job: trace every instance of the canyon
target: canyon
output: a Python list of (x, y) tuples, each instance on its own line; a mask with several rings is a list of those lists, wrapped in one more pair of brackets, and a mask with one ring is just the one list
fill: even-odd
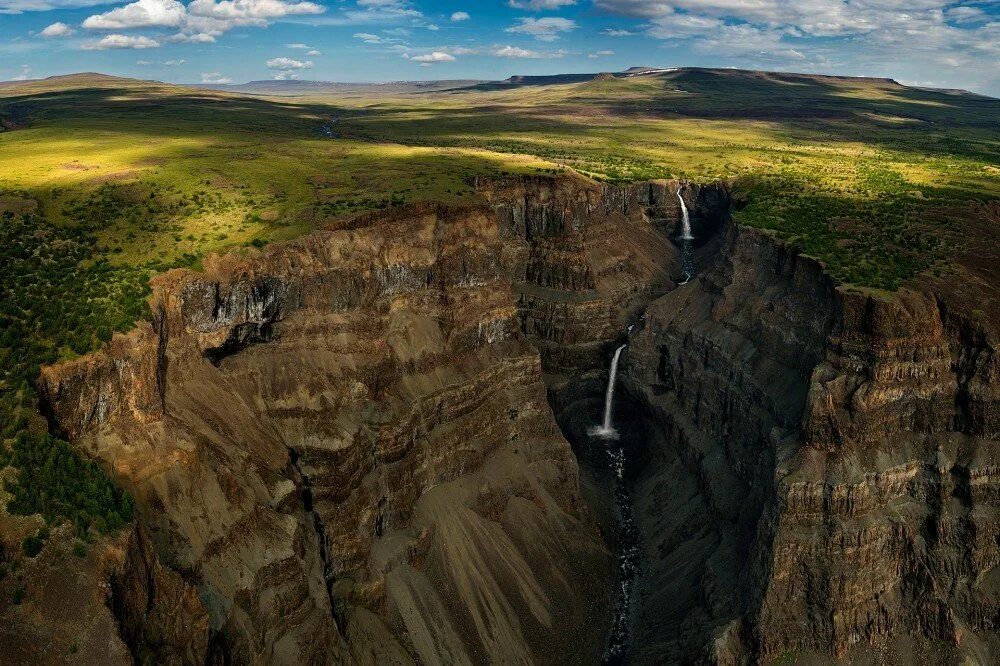
[[(765, 232), (733, 221), (743, 196), (733, 183), (696, 184), (671, 181), (604, 186), (576, 176), (476, 178), (479, 203), (466, 206), (416, 204), (362, 215), (288, 242), (208, 258), (202, 271), (174, 270), (153, 278), (152, 321), (114, 339), (101, 351), (44, 369), (38, 386), (50, 428), (97, 461), (137, 499), (136, 523), (89, 568), (108, 590), (92, 599), (94, 621), (115, 626), (119, 658), (172, 663), (593, 663), (601, 661), (754, 664), (793, 655), (866, 661), (886, 652), (922, 659), (990, 661), (1000, 648), (995, 632), (1000, 621), (1000, 362), (996, 354), (1000, 314), (980, 309), (995, 296), (997, 206), (972, 203), (966, 213), (985, 241), (955, 258), (953, 273), (918, 277), (893, 294), (837, 286), (819, 263)], [(608, 443), (586, 432), (602, 420), (610, 359), (622, 345), (614, 410), (630, 506), (617, 504)], [(634, 584), (620, 597), (618, 553), (633, 544), (638, 553)], [(606, 641), (621, 604), (628, 603), (621, 657)], [(638, 533), (623, 536), (621, 511), (630, 511)]]

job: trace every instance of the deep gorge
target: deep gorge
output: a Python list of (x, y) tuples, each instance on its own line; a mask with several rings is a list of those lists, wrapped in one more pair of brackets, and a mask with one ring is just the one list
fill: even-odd
[(349, 224), (255, 252), (207, 260), (204, 273), (173, 271), (154, 279), (153, 324), (114, 338), (108, 350), (45, 370), (40, 386), (52, 427), (97, 460), (137, 498), (140, 514), (112, 607), (132, 655), (179, 663), (328, 663), (595, 663), (604, 653), (615, 600), (617, 535), (612, 480), (586, 427), (599, 423), (611, 352), (625, 342), (615, 407), (641, 554), (626, 643), (632, 663), (752, 663), (794, 654), (861, 657), (888, 640), (915, 654), (989, 656), (1000, 612), (999, 495), (996, 333), (945, 285), (914, 283), (892, 297), (837, 287), (816, 261), (731, 218), (740, 198), (727, 183), (684, 187), (693, 233), (692, 278), (684, 284), (677, 181), (603, 187), (577, 178), (508, 177), (475, 182), (486, 204), (461, 208), (421, 205), (356, 217)]

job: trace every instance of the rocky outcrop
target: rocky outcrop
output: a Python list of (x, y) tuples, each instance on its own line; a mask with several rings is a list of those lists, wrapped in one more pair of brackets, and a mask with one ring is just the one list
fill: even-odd
[[(36, 557), (20, 559), (15, 569), (0, 581), (4, 602), (0, 607), (0, 643), (4, 647), (0, 662), (7, 664), (51, 664), (74, 663), (99, 665), (139, 663), (176, 664), (209, 664), (209, 640), (208, 617), (193, 588), (179, 574), (161, 565), (143, 528), (135, 522), (116, 536), (98, 538), (88, 546), (74, 541), (75, 531), (68, 524), (55, 529), (42, 552)], [(18, 586), (22, 589), (20, 601), (9, 602)], [(16, 557), (19, 553), (8, 545), (6, 555)]]
[(153, 550), (152, 544), (141, 525), (135, 524), (120, 541), (120, 559), (111, 565), (109, 576), (110, 599), (108, 604), (118, 623), (119, 634), (137, 663), (178, 664), (208, 664), (209, 650), (209, 617), (197, 596), (195, 588), (187, 584), (178, 573), (162, 565)]

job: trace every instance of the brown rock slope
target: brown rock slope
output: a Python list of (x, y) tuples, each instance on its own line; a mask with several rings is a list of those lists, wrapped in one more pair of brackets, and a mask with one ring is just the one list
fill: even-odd
[[(669, 284), (662, 261), (673, 252), (657, 225), (644, 215), (652, 188), (627, 192), (576, 181), (526, 180), (479, 183), (492, 207), (454, 209), (419, 207), (355, 220), (348, 228), (318, 232), (289, 243), (207, 261), (204, 273), (173, 271), (154, 280), (153, 324), (114, 339), (106, 351), (45, 370), (40, 384), (53, 426), (106, 466), (115, 480), (133, 491), (160, 560), (194, 586), (210, 620), (211, 652), (234, 663), (477, 663), (588, 662), (598, 658), (608, 619), (611, 558), (579, 497), (577, 464), (548, 407), (538, 352), (521, 329), (553, 344), (576, 343), (593, 356), (638, 296)], [(146, 646), (132, 603), (116, 606), (136, 655)]]

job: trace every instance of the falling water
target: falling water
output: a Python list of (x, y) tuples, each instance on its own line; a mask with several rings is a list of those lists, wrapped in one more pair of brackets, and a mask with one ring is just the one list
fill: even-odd
[(679, 199), (682, 215), (682, 240), (690, 241), (694, 239), (691, 229), (689, 212), (686, 206), (686, 204), (681, 194), (683, 188), (679, 188), (677, 193), (678, 201)]
[(618, 435), (617, 431), (612, 426), (613, 402), (614, 391), (617, 369), (621, 353), (625, 349), (626, 345), (622, 345), (615, 350), (610, 369), (609, 379), (606, 391), (604, 417), (602, 425), (590, 429), (588, 434), (608, 439), (617, 439)]
[(683, 286), (690, 280), (693, 274), (693, 253), (692, 242), (694, 238), (691, 228), (689, 212), (681, 193), (683, 189), (683, 186), (677, 190), (677, 197), (679, 201), (682, 215), (682, 226), (681, 243), (682, 267), (684, 275), (684, 280), (678, 284)]

